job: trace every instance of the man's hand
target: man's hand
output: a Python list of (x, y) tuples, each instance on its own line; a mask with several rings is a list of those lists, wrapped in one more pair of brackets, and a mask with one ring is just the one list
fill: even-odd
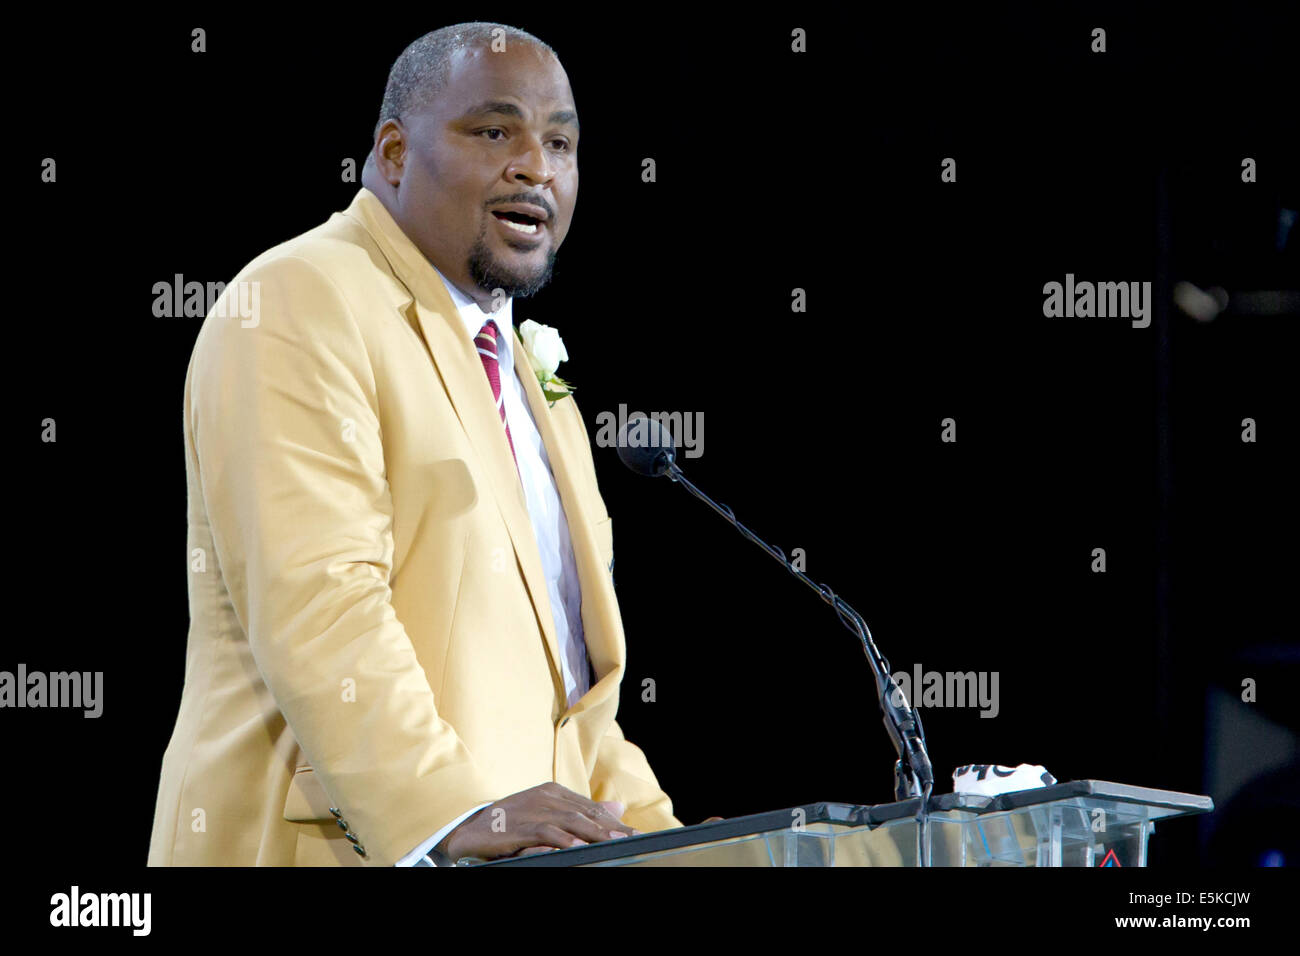
[[(488, 859), (588, 844), (641, 833), (618, 819), (625, 808), (618, 802), (594, 802), (557, 783), (549, 782), (508, 796), (475, 813), (450, 832), (436, 848), (454, 861), (466, 856)], [(495, 831), (493, 825), (498, 819), (501, 825)]]
[[(534, 853), (545, 852), (556, 848), (555, 847), (545, 846), (533, 846), (535, 847), (526, 848), (518, 852), (515, 856), (526, 856)], [(701, 825), (726, 819), (721, 816), (712, 816), (701, 821)], [(603, 805), (619, 808), (616, 812), (621, 813), (622, 809), (621, 804), (604, 802)], [(638, 833), (634, 829), (631, 833)]]

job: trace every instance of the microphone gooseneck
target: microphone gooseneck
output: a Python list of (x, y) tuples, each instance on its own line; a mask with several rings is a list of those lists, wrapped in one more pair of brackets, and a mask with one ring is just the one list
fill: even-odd
[(884, 725), (898, 756), (895, 766), (895, 797), (899, 801), (920, 797), (916, 819), (918, 827), (918, 865), (927, 866), (931, 863), (927, 811), (934, 780), (933, 768), (927, 752), (922, 722), (892, 675), (888, 661), (879, 651), (868, 627), (860, 615), (828, 586), (818, 584), (792, 564), (781, 549), (768, 544), (739, 522), (730, 508), (714, 501), (687, 479), (676, 462), (676, 443), (658, 421), (639, 417), (628, 421), (619, 432), (617, 452), (624, 464), (638, 474), (653, 477), (665, 475), (704, 502), (736, 528), (743, 537), (759, 546), (832, 606), (842, 624), (860, 639), (875, 679)]

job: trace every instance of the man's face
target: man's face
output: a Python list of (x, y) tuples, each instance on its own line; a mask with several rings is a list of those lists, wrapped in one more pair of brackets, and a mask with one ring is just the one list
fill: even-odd
[(577, 194), (577, 117), (567, 76), (556, 59), (538, 48), (510, 41), (505, 51), (495, 53), (486, 47), (460, 51), (453, 60), (446, 88), (425, 111), (380, 128), (378, 150), (388, 164), (387, 177), (398, 176), (395, 219), (419, 249), (450, 281), (482, 305), (490, 303), (493, 291), (499, 287), (509, 296), (533, 294), (548, 282), (556, 252), (568, 231)]

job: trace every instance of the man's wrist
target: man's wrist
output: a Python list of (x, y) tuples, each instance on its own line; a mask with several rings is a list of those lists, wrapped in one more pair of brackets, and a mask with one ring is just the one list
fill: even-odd
[(457, 858), (453, 846), (454, 839), (456, 832), (481, 811), (481, 809), (462, 821), (444, 836), (444, 838), (429, 851), (429, 855), (438, 866), (454, 865)]
[(430, 849), (427, 854), (436, 867), (455, 866), (455, 861), (453, 860), (442, 851), (435, 847)]

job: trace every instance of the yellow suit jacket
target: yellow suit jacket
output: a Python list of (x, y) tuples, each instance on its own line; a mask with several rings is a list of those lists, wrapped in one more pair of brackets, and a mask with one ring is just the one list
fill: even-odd
[(645, 832), (680, 826), (642, 751), (625, 739), (615, 719), (625, 660), (624, 636), (612, 581), (612, 524), (597, 486), (588, 434), (572, 397), (548, 406), (522, 348), (514, 348), (516, 367), (547, 450), (568, 522), (581, 585), (583, 631), (597, 682), (569, 709), (541, 561), (517, 473), (481, 361), (437, 273), (373, 194), (363, 187), (345, 212), (259, 256), (241, 271), (203, 322), (187, 373), (184, 393), (190, 615), (184, 688), (177, 723), (164, 755), (148, 860), (150, 865), (392, 865), (465, 810), (551, 780), (596, 800), (621, 800), (626, 821)]

